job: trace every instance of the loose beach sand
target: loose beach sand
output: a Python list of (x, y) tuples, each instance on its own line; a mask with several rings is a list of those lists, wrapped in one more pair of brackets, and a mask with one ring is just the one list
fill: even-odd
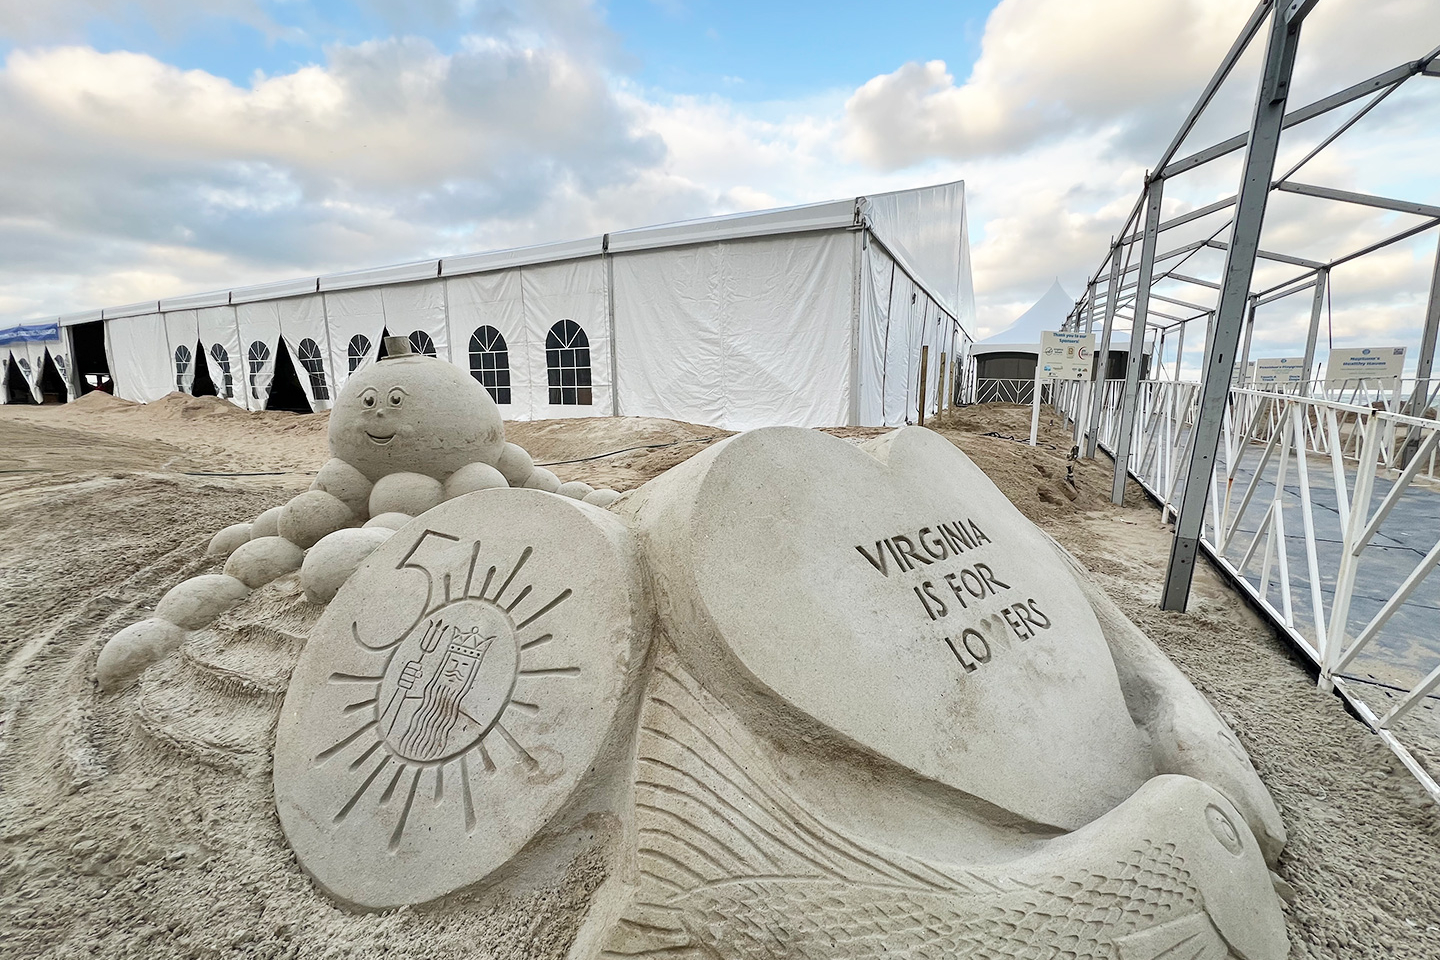
[[(250, 414), (217, 400), (173, 396), (144, 406), (93, 394), (64, 407), (0, 407), (0, 957), (563, 957), (597, 874), (581, 869), (553, 887), (513, 893), (507, 904), (461, 895), (417, 909), (366, 915), (345, 913), (318, 893), (296, 865), (273, 812), (268, 757), (278, 699), (264, 689), (242, 696), (186, 699), (186, 667), (178, 655), (152, 669), (141, 689), (101, 701), (92, 688), (95, 657), (109, 635), (146, 614), (170, 585), (221, 566), (203, 555), (211, 534), (303, 491), (326, 458), (326, 415)], [(1156, 512), (1133, 486), (1122, 509), (1109, 504), (1109, 461), (1078, 463), (1074, 500), (1063, 490), (1069, 439), (1048, 416), (1037, 449), (1013, 440), (1028, 435), (1028, 407), (987, 406), (962, 409), (932, 424), (976, 460), (1021, 510), (1074, 552), (1232, 724), (1280, 806), (1290, 836), (1280, 873), (1295, 893), (1286, 911), (1295, 957), (1440, 957), (1440, 812), (1384, 746), (1316, 685), (1304, 665), (1211, 569), (1201, 565), (1188, 613), (1166, 613), (1156, 607), (1169, 540)], [(728, 434), (716, 428), (644, 418), (507, 423), (508, 435), (562, 477), (631, 489)], [(300, 639), (319, 613), (280, 591), (231, 628)], [(839, 436), (871, 436), (882, 430), (840, 429)]]

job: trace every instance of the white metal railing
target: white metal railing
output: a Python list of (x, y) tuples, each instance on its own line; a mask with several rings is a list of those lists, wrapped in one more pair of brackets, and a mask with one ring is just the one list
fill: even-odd
[[(1440, 617), (1427, 606), (1408, 609), (1412, 634), (1419, 611), (1422, 635), (1388, 637), (1411, 650), (1411, 673), (1393, 685), (1399, 694), (1372, 708), (1373, 698), (1391, 694), (1347, 672), (1364, 656), (1370, 670), (1385, 671), (1387, 658), (1376, 642), (1422, 589), (1440, 601), (1440, 584), (1426, 582), (1440, 561), (1440, 526), (1421, 498), (1440, 497), (1440, 420), (1395, 412), (1373, 400), (1354, 403), (1284, 391), (1236, 388), (1231, 391), (1202, 531), (1202, 547), (1318, 668), (1321, 688), (1338, 690), (1439, 803), (1437, 779), (1396, 736), (1402, 732), (1436, 741), (1440, 727), (1401, 729), (1440, 684)], [(1141, 381), (1127, 470), (1159, 503), (1167, 522), (1178, 512), (1201, 385), (1192, 381)], [(1108, 452), (1118, 448), (1123, 380), (1106, 382), (1096, 436)], [(1057, 406), (1070, 417), (1083, 408), (1082, 384), (1057, 389)], [(1373, 609), (1363, 623), (1351, 623), (1356, 596)], [(1395, 512), (1406, 502), (1409, 521)]]
[[(1036, 383), (1034, 379), (988, 378), (977, 378), (969, 384), (968, 396), (964, 398), (964, 403), (1005, 403), (1031, 405)], [(1041, 381), (1041, 403), (1052, 403), (1053, 389), (1050, 381)]]

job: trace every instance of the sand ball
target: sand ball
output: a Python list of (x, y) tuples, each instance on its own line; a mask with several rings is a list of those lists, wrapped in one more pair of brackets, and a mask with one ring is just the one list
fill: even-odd
[(300, 581), (306, 597), (311, 603), (328, 603), (367, 557), (394, 534), (393, 530), (383, 527), (339, 530), (323, 538), (308, 551), (300, 570)]
[(495, 465), (511, 487), (523, 487), (535, 468), (533, 460), (527, 451), (515, 443), (507, 442)]
[(251, 539), (279, 536), (279, 520), (284, 505), (268, 509), (261, 514), (252, 522)]
[(308, 548), (330, 533), (353, 525), (357, 518), (348, 506), (333, 495), (323, 491), (311, 490), (298, 496), (283, 507), (278, 526), (280, 536), (303, 548)]
[(444, 482), (444, 498), (448, 500), (483, 489), (508, 488), (508, 483), (503, 474), (494, 467), (483, 463), (473, 463), (459, 469)]
[(372, 517), (391, 512), (405, 513), (413, 517), (418, 516), (440, 504), (444, 497), (444, 488), (440, 481), (428, 476), (416, 473), (393, 473), (379, 479), (375, 484), (369, 502), (369, 512)]
[(227, 557), (239, 546), (253, 538), (253, 525), (249, 523), (238, 523), (224, 528), (215, 534), (206, 550), (206, 555)]
[(562, 482), (548, 469), (536, 467), (530, 477), (524, 484), (524, 488), (538, 489), (553, 493), (558, 491)]
[(398, 512), (390, 512), (374, 516), (363, 525), (363, 529), (373, 529), (380, 528), (394, 530), (399, 530), (413, 519), (410, 515)]
[(248, 596), (250, 589), (235, 577), (222, 574), (212, 574), (193, 577), (173, 587), (164, 596), (156, 608), (156, 617), (188, 630), (196, 630), (209, 624), (221, 614)]
[(587, 496), (595, 491), (591, 485), (582, 481), (570, 481), (560, 485), (555, 492), (560, 495), (579, 500), (583, 500)]
[(601, 507), (608, 507), (622, 495), (618, 492), (607, 488), (608, 489), (598, 489), (583, 498), (583, 502)]
[(97, 684), (103, 693), (126, 688), (150, 665), (162, 659), (181, 645), (188, 633), (168, 620), (153, 618), (132, 625), (122, 630), (108, 641), (99, 656), (96, 669)]
[(373, 484), (360, 470), (338, 458), (332, 458), (323, 465), (309, 489), (327, 492), (341, 501), (358, 517), (367, 516), (368, 504)]
[(243, 544), (231, 555), (224, 568), (226, 574), (239, 580), (248, 587), (254, 589), (299, 569), (303, 561), (304, 551), (288, 539), (277, 536), (255, 538)]

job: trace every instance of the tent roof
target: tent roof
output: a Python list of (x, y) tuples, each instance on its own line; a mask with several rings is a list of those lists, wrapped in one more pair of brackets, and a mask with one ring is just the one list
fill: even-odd
[[(104, 319), (298, 296), (322, 291), (410, 281), (591, 256), (724, 240), (866, 226), (935, 300), (967, 329), (973, 329), (973, 293), (970, 288), (968, 243), (963, 180), (893, 192), (621, 230), (589, 238), (267, 283), (103, 309)], [(66, 316), (61, 323), (68, 325), (95, 318), (96, 310)]]
[(983, 344), (1039, 344), (1042, 331), (1058, 331), (1061, 327), (1073, 306), (1074, 300), (1063, 290), (1057, 278), (1045, 293), (1007, 328), (979, 342)]

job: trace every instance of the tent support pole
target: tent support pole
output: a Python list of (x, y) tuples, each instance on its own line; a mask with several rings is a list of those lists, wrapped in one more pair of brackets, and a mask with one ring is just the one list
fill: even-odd
[(1312, 310), (1303, 361), (1302, 375), (1303, 387), (1307, 394), (1314, 395), (1315, 385), (1311, 383), (1318, 340), (1319, 327), (1328, 285), (1328, 268), (1323, 268), (1316, 272), (1314, 294), (1312, 302)]
[(1164, 180), (1157, 178), (1149, 182), (1146, 192), (1146, 213), (1131, 331), (1121, 412), (1120, 429), (1116, 444), (1111, 496), (1112, 503), (1118, 505), (1123, 503), (1139, 390), (1139, 381), (1144, 352), (1150, 293), (1163, 197)]
[(1088, 416), (1089, 420), (1084, 452), (1085, 459), (1093, 459), (1097, 448), (1099, 423), (1104, 396), (1110, 346), (1122, 267), (1120, 261), (1120, 244), (1112, 242), (1110, 257), (1110, 272), (1101, 339), (1098, 351), (1098, 368), (1092, 386), (1092, 399)]
[(1186, 609), (1198, 553), (1207, 498), (1211, 484), (1249, 292), (1283, 123), (1301, 26), (1317, 0), (1302, 0), (1293, 4), (1275, 4), (1265, 52), (1260, 81), (1245, 150), (1243, 171), (1216, 309), (1215, 334), (1206, 345), (1199, 410), (1193, 429), (1194, 439), (1176, 517), (1174, 537), (1161, 598), (1161, 609), (1177, 611)]
[(1440, 243), (1438, 241), (1420, 348), (1417, 358), (1416, 381), (1408, 412), (1412, 416), (1422, 416), (1425, 402), (1429, 394), (1437, 345), (1437, 337), (1440, 333)]

